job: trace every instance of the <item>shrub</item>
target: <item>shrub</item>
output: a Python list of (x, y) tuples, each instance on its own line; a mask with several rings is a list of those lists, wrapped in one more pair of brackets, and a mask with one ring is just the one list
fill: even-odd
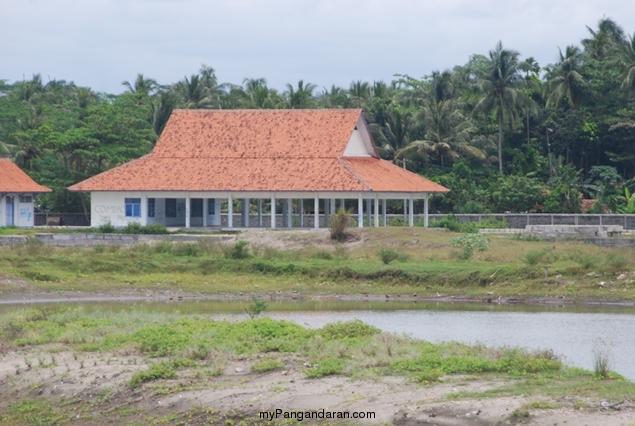
[(108, 223), (98, 226), (97, 231), (100, 233), (114, 233), (116, 229), (109, 221)]
[(473, 222), (469, 223), (461, 223), (453, 214), (449, 214), (440, 220), (436, 220), (430, 221), (429, 226), (431, 227), (444, 228), (448, 230), (453, 232), (470, 233), (477, 233), (478, 229), (477, 225)]
[(545, 256), (550, 250), (549, 248), (543, 248), (545, 249), (532, 251), (527, 252), (521, 260), (528, 265), (532, 266), (536, 265), (542, 261)]
[(133, 389), (145, 382), (161, 379), (168, 379), (176, 376), (176, 369), (185, 368), (194, 365), (193, 361), (186, 359), (177, 359), (170, 361), (164, 361), (151, 365), (148, 370), (138, 372), (133, 375), (130, 384)]
[(475, 250), (481, 252), (487, 251), (489, 247), (489, 238), (483, 235), (479, 234), (468, 234), (455, 238), (451, 240), (451, 245), (462, 249), (462, 252), (459, 253), (459, 257), (464, 260), (468, 260), (472, 258)]
[(329, 228), (331, 239), (339, 241), (342, 241), (346, 239), (348, 235), (346, 231), (349, 223), (350, 218), (350, 214), (344, 209), (340, 208), (334, 215), (331, 215), (329, 222)]
[(402, 217), (394, 217), (389, 220), (388, 223), (389, 226), (399, 226), (401, 227), (406, 226), (406, 222), (404, 218)]
[(160, 223), (155, 223), (147, 225), (143, 231), (143, 233), (148, 234), (168, 234), (169, 232), (166, 227), (166, 226)]
[(330, 323), (323, 327), (319, 332), (324, 338), (334, 340), (336, 339), (349, 338), (368, 337), (382, 332), (379, 328), (367, 324), (357, 319), (352, 321)]
[(255, 318), (267, 308), (268, 304), (264, 301), (260, 300), (255, 297), (254, 297), (251, 302), (246, 309), (246, 311), (250, 318), (253, 319)]
[(224, 254), (226, 258), (237, 259), (245, 259), (250, 257), (249, 248), (249, 242), (245, 241), (239, 241), (232, 247), (224, 250)]
[(178, 256), (190, 256), (195, 257), (201, 255), (202, 250), (198, 244), (194, 243), (177, 243), (172, 247), (171, 253)]
[(135, 235), (144, 233), (144, 228), (140, 223), (134, 222), (130, 222), (127, 226), (121, 229), (121, 233), (127, 234), (131, 234)]
[(592, 350), (594, 365), (594, 372), (597, 377), (606, 379), (610, 377), (611, 367), (611, 361), (609, 352), (604, 342), (599, 340), (594, 343), (593, 352)]
[(397, 260), (401, 262), (406, 262), (409, 257), (407, 254), (399, 253), (395, 251), (388, 249), (383, 248), (379, 250), (378, 254), (380, 258), (384, 264), (388, 264), (393, 261)]
[(276, 360), (267, 360), (263, 361), (257, 362), (251, 366), (251, 370), (255, 372), (263, 373), (267, 372), (281, 369), (285, 367), (285, 365), (283, 362)]
[(312, 378), (320, 378), (325, 376), (332, 375), (341, 374), (342, 370), (344, 366), (344, 360), (340, 359), (331, 358), (327, 358), (322, 360), (318, 362), (317, 367), (305, 370), (307, 377)]

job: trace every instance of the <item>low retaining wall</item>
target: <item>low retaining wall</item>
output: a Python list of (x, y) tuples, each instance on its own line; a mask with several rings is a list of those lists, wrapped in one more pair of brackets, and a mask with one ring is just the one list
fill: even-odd
[[(158, 241), (187, 242), (195, 243), (201, 240), (226, 241), (231, 239), (231, 236), (223, 235), (186, 235), (182, 234), (166, 235), (150, 235), (140, 234), (136, 235), (124, 234), (71, 233), (67, 234), (39, 233), (34, 235), (35, 240), (46, 246), (73, 246), (86, 247), (103, 245), (108, 246), (115, 245), (126, 246), (138, 243), (145, 243)], [(28, 242), (28, 237), (24, 236), (0, 236), (0, 245), (11, 245), (24, 244)]]

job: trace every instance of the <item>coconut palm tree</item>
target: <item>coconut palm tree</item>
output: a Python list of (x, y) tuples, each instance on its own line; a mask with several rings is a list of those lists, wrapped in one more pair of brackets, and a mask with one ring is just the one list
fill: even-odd
[(395, 153), (395, 159), (406, 158), (412, 158), (416, 155), (421, 156), (426, 162), (431, 154), (438, 157), (443, 167), (445, 158), (456, 160), (462, 155), (470, 158), (485, 159), (485, 153), (471, 144), (472, 134), (477, 130), (471, 121), (461, 113), (460, 105), (449, 99), (438, 102), (432, 101), (427, 103), (423, 111), (423, 124), (426, 130), (424, 139), (413, 141)]
[(615, 51), (615, 55), (620, 64), (622, 72), (619, 77), (622, 82), (620, 88), (623, 91), (635, 97), (635, 32), (632, 36), (627, 36), (618, 43), (616, 44)]
[(291, 109), (299, 109), (312, 107), (314, 103), (313, 92), (317, 86), (313, 84), (309, 83), (305, 85), (303, 80), (299, 80), (297, 89), (290, 84), (286, 84), (287, 90), (285, 93), (287, 107)]
[(519, 117), (519, 113), (524, 107), (528, 107), (532, 110), (536, 110), (536, 103), (518, 88), (522, 78), (519, 73), (518, 62), (519, 53), (514, 50), (504, 49), (500, 40), (493, 51), (489, 52), (488, 68), (478, 76), (477, 87), (481, 94), (481, 98), (474, 108), (474, 114), (494, 113), (498, 124), (498, 151), (499, 173), (503, 175), (503, 168), (502, 149), (505, 123), (508, 122), (513, 126)]
[(122, 85), (126, 87), (127, 91), (135, 95), (149, 97), (158, 87), (158, 83), (153, 79), (145, 78), (143, 74), (139, 72), (133, 84), (127, 81), (122, 82)]
[(546, 76), (547, 82), (545, 88), (546, 106), (554, 106), (557, 110), (563, 100), (567, 100), (569, 107), (576, 108), (579, 104), (584, 94), (583, 88), (585, 80), (581, 73), (582, 63), (582, 53), (578, 47), (574, 46), (567, 46), (564, 56), (560, 48), (559, 50), (559, 59), (557, 63), (549, 69)]
[(213, 105), (206, 87), (202, 84), (200, 75), (193, 74), (189, 80), (187, 76), (185, 76), (183, 81), (176, 83), (175, 88), (180, 97), (185, 109), (196, 109), (209, 108)]

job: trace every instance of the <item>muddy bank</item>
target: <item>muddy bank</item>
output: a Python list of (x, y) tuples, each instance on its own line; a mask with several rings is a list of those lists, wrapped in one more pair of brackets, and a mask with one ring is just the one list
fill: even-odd
[(493, 295), (483, 296), (470, 296), (416, 293), (410, 294), (371, 294), (367, 293), (345, 294), (313, 294), (296, 291), (256, 292), (240, 292), (232, 293), (226, 292), (210, 293), (188, 292), (169, 290), (135, 289), (123, 289), (91, 292), (79, 291), (42, 291), (24, 280), (10, 279), (0, 279), (0, 304), (8, 304), (81, 302), (164, 301), (168, 302), (191, 301), (248, 301), (256, 297), (260, 299), (272, 301), (307, 300), (320, 301), (385, 301), (457, 303), (472, 303), (514, 305), (544, 305), (548, 306), (563, 305), (616, 306), (634, 306), (634, 302), (629, 300), (581, 298), (560, 296), (556, 297), (500, 296)]
[(233, 424), (226, 420), (241, 420), (245, 424), (267, 424), (258, 414), (262, 411), (304, 412), (313, 411), (372, 413), (373, 418), (361, 420), (347, 420), (345, 424), (372, 424), (501, 425), (512, 424), (551, 425), (564, 423), (609, 426), (626, 424), (635, 418), (634, 405), (630, 400), (613, 402), (570, 396), (553, 399), (542, 395), (481, 398), (457, 398), (458, 393), (476, 393), (493, 390), (510, 385), (510, 380), (446, 376), (440, 383), (425, 386), (411, 382), (402, 377), (381, 377), (371, 380), (332, 376), (319, 379), (306, 379), (307, 360), (296, 354), (289, 354), (284, 356), (285, 370), (269, 373), (254, 373), (250, 368), (261, 356), (248, 357), (238, 356), (225, 360), (221, 373), (210, 377), (193, 370), (183, 370), (173, 379), (147, 383), (137, 388), (130, 387), (130, 380), (134, 373), (147, 368), (148, 360), (131, 350), (108, 353), (73, 353), (54, 348), (50, 351), (4, 347), (0, 357), (0, 382), (4, 398), (0, 405), (0, 414), (9, 408), (9, 402), (24, 399), (47, 401), (67, 420), (64, 424), (91, 425), (120, 424), (169, 416), (175, 420), (163, 424), (181, 424), (176, 420), (188, 418), (188, 424)]

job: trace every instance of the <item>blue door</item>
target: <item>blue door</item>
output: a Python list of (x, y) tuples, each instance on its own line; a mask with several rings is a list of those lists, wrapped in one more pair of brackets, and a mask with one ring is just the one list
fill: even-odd
[(6, 199), (6, 226), (13, 226), (14, 224), (14, 197), (12, 196), (7, 196)]

